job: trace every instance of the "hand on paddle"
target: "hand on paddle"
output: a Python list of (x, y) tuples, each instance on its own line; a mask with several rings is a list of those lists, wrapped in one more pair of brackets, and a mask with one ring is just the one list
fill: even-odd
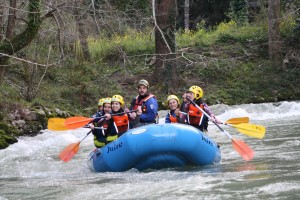
[(129, 112), (131, 111), (127, 108), (124, 109), (126, 113), (128, 113), (129, 116), (131, 120), (133, 120), (138, 116), (136, 115), (141, 115), (142, 113), (141, 106), (138, 106), (137, 110), (134, 111), (136, 112)]
[[(48, 128), (49, 130), (60, 131), (74, 129), (80, 128), (85, 126), (96, 119), (100, 120), (104, 118), (106, 118), (105, 114), (104, 116), (93, 118), (89, 118), (81, 116), (70, 117), (65, 119), (63, 118), (49, 118), (48, 121)], [(115, 116), (124, 114), (128, 114), (133, 112), (137, 112), (139, 110), (133, 110), (131, 111), (113, 114), (111, 114), (111, 116)]]
[(211, 117), (210, 120), (214, 123), (222, 124), (223, 123), (212, 114), (210, 117)]

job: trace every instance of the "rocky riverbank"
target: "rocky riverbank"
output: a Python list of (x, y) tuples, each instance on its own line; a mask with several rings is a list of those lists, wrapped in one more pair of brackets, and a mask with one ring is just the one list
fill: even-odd
[(17, 138), (21, 136), (28, 136), (30, 137), (35, 136), (40, 133), (40, 131), (47, 128), (47, 122), (49, 118), (55, 117), (59, 117), (66, 118), (72, 116), (72, 114), (66, 111), (62, 111), (58, 108), (52, 109), (47, 108), (43, 106), (38, 105), (30, 107), (22, 108), (18, 108), (14, 110), (9, 113), (0, 113), (0, 149), (6, 148), (11, 144), (15, 143), (19, 140)]

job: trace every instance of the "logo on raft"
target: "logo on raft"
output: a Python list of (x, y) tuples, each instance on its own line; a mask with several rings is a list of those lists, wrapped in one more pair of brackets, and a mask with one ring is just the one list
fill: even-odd
[(122, 142), (118, 143), (115, 143), (114, 141), (113, 146), (107, 146), (107, 154), (110, 152), (114, 151), (122, 147)]
[(212, 142), (207, 138), (202, 135), (202, 140), (212, 146), (214, 146)]

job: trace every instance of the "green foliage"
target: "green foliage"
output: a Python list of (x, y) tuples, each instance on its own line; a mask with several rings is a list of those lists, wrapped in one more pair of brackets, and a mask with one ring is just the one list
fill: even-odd
[(132, 30), (128, 30), (124, 35), (114, 35), (109, 38), (104, 36), (97, 39), (90, 38), (88, 41), (89, 45), (89, 49), (93, 60), (99, 60), (99, 58), (103, 58), (100, 61), (106, 60), (111, 58), (118, 59), (122, 59), (122, 53), (126, 52), (127, 55), (145, 54), (149, 54), (153, 53), (154, 49), (154, 38), (152, 38), (150, 33), (146, 33), (138, 32)]
[(205, 39), (207, 35), (207, 33), (205, 29), (201, 28), (196, 31), (184, 32), (183, 33), (179, 32), (176, 35), (176, 42), (178, 47), (181, 48), (196, 46), (202, 46), (206, 44)]
[(227, 14), (227, 15), (231, 20), (236, 21), (239, 26), (244, 25), (248, 23), (248, 7), (247, 0), (231, 0), (230, 2), (230, 6), (229, 11)]
[(283, 37), (288, 39), (291, 38), (299, 37), (300, 35), (297, 34), (297, 30), (296, 32), (295, 30), (297, 26), (295, 16), (287, 16), (283, 18), (280, 24), (280, 32)]
[(223, 22), (218, 25), (214, 30), (207, 31), (203, 28), (201, 28), (196, 31), (192, 31), (188, 33), (178, 34), (176, 38), (178, 47), (181, 48), (195, 46), (201, 46), (203, 47), (213, 45), (217, 43), (234, 43), (239, 42), (244, 43), (255, 42), (259, 43), (260, 42), (267, 42), (267, 26), (260, 24), (251, 24), (253, 25), (248, 24), (244, 26), (238, 26), (236, 22), (232, 21), (227, 23)]

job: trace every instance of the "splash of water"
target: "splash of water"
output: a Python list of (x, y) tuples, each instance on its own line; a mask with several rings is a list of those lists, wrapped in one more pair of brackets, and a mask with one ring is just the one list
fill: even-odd
[(230, 106), (218, 105), (212, 106), (213, 110), (217, 110), (218, 112), (222, 112), (222, 114), (218, 115), (219, 118), (224, 121), (231, 118), (238, 117), (244, 117), (248, 116), (251, 119), (258, 121), (262, 120), (266, 120), (273, 119), (271, 120), (281, 119), (288, 118), (286, 117), (300, 116), (300, 102), (291, 102), (283, 101), (285, 102), (273, 103), (251, 104), (247, 104)]

